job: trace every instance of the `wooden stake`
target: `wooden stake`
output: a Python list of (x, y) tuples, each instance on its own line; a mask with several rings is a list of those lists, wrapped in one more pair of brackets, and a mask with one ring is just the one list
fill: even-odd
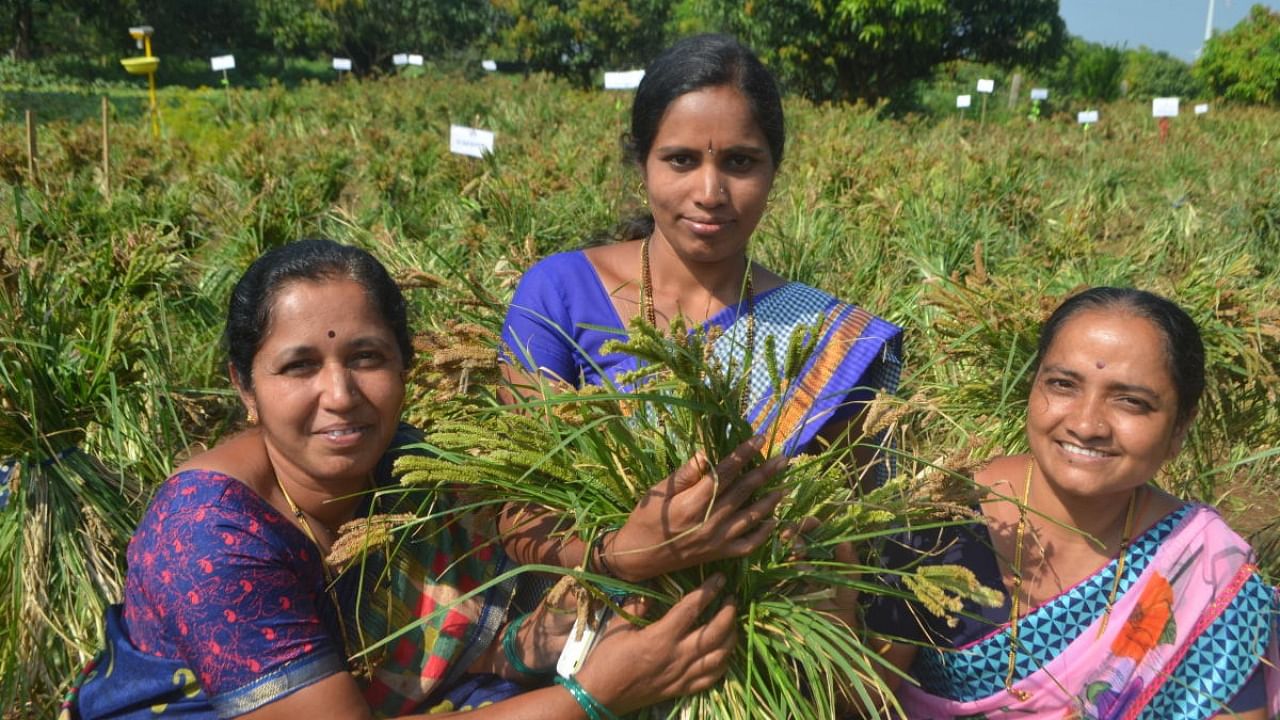
[(111, 197), (109, 151), (109, 104), (107, 96), (103, 96), (101, 107), (101, 130), (102, 152), (102, 188), (104, 196), (108, 201)]
[(28, 109), (25, 114), (27, 137), (28, 163), (28, 174), (30, 182), (35, 183), (37, 179), (36, 171), (37, 157), (36, 131), (35, 127), (34, 112)]

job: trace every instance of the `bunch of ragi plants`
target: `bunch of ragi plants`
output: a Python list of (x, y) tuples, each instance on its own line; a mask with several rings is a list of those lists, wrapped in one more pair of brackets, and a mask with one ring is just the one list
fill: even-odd
[(26, 702), (48, 703), (101, 645), (101, 624), (106, 606), (122, 597), (125, 548), (148, 490), (142, 477), (120, 464), (132, 444), (145, 444), (135, 431), (138, 416), (146, 412), (135, 386), (142, 378), (142, 370), (127, 361), (125, 347), (138, 326), (134, 298), (103, 304), (90, 301), (76, 269), (53, 270), (53, 256), (68, 262), (67, 252), (40, 253), (22, 245), (13, 265), (0, 265), (0, 563), (0, 696), (10, 708)]
[[(452, 512), (489, 514), (506, 505), (547, 508), (561, 518), (556, 533), (590, 543), (621, 525), (647, 492), (700, 450), (713, 465), (757, 432), (737, 411), (751, 357), (740, 366), (724, 367), (710, 353), (718, 332), (690, 328), (676, 318), (666, 334), (638, 319), (630, 326), (628, 339), (612, 341), (605, 351), (632, 355), (639, 368), (603, 385), (575, 389), (544, 381), (536, 388), (507, 388), (524, 401), (509, 405), (496, 403), (492, 389), (469, 384), (498, 377), (492, 333), (456, 322), (418, 345), (423, 354), (413, 381), (420, 389), (408, 414), (426, 425), (425, 453), (403, 456), (395, 468), (406, 491), (440, 490), (469, 499)], [(855, 629), (829, 610), (839, 590), (915, 597), (940, 616), (959, 611), (961, 598), (988, 599), (990, 595), (967, 570), (949, 565), (898, 570), (905, 582), (891, 590), (874, 561), (876, 542), (904, 528), (968, 520), (967, 505), (942, 496), (954, 475), (928, 463), (900, 462), (901, 475), (873, 489), (857, 489), (854, 448), (880, 443), (913, 405), (882, 396), (868, 409), (878, 440), (856, 439), (797, 457), (759, 493), (782, 489), (785, 498), (775, 512), (779, 524), (769, 541), (749, 556), (675, 572), (637, 586), (580, 568), (529, 565), (512, 572), (553, 572), (563, 576), (557, 591), (576, 594), (580, 616), (591, 617), (591, 606), (607, 605), (622, 613), (615, 599), (626, 593), (646, 596), (665, 608), (717, 571), (727, 577), (726, 592), (737, 598), (741, 638), (724, 681), (709, 690), (636, 716), (682, 718), (830, 718), (834, 708), (849, 702), (893, 712), (893, 701), (877, 670), (882, 661)], [(812, 327), (779, 344), (770, 336), (758, 344), (776, 391), (782, 398), (812, 350)], [(861, 559), (855, 564), (836, 562), (834, 550), (841, 543), (851, 543)], [(805, 550), (798, 553), (793, 540), (803, 525)], [(782, 447), (781, 438), (769, 438), (768, 447)]]

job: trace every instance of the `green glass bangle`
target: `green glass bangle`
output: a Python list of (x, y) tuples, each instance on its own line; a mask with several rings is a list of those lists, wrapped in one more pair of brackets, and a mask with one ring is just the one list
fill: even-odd
[(621, 720), (615, 714), (593, 697), (572, 677), (557, 676), (555, 682), (567, 689), (575, 700), (583, 709), (589, 720)]
[(509, 665), (522, 675), (533, 677), (544, 677), (551, 674), (552, 670), (535, 670), (526, 665), (520, 658), (516, 646), (516, 634), (530, 614), (524, 614), (508, 624), (502, 642), (504, 655)]
[(609, 564), (606, 556), (605, 543), (609, 536), (616, 534), (619, 530), (610, 530), (600, 534), (594, 546), (597, 560), (597, 564), (602, 573), (607, 576), (613, 578), (619, 578), (617, 574)]

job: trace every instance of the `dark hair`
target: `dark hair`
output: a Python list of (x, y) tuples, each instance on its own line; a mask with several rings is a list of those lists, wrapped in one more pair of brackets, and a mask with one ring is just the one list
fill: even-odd
[(1205, 351), (1199, 330), (1193, 319), (1181, 308), (1170, 300), (1150, 292), (1131, 288), (1094, 287), (1072, 296), (1057, 307), (1043, 325), (1040, 332), (1035, 365), (1037, 369), (1064, 324), (1075, 315), (1083, 311), (1116, 309), (1149, 320), (1163, 336), (1165, 355), (1178, 398), (1177, 420), (1180, 424), (1189, 421), (1197, 407), (1205, 386)]
[(265, 338), (271, 319), (270, 314), (276, 296), (288, 283), (301, 280), (318, 281), (333, 279), (349, 279), (360, 284), (395, 336), (405, 367), (410, 364), (413, 353), (407, 321), (406, 303), (398, 286), (381, 263), (365, 250), (321, 238), (311, 238), (289, 243), (266, 252), (253, 262), (236, 284), (230, 299), (223, 341), (229, 360), (245, 389), (252, 389), (252, 363)]
[(703, 34), (682, 39), (665, 50), (649, 63), (633, 100), (630, 130), (622, 142), (628, 160), (640, 164), (647, 158), (662, 118), (670, 104), (685, 94), (710, 87), (731, 86), (741, 92), (751, 106), (754, 118), (767, 140), (775, 169), (782, 163), (785, 141), (785, 123), (779, 90), (773, 77), (752, 51), (730, 36), (721, 34)]

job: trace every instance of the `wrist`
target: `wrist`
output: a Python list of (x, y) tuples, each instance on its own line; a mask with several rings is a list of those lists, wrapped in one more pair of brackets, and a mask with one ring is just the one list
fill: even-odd
[(519, 674), (532, 678), (540, 678), (550, 676), (554, 671), (554, 658), (549, 663), (538, 651), (534, 630), (526, 621), (532, 613), (518, 617), (509, 623), (502, 639), (503, 652), (508, 665)]
[(590, 544), (588, 550), (590, 554), (588, 565), (589, 570), (598, 574), (617, 579), (624, 579), (620, 573), (615, 563), (609, 556), (614, 546), (614, 542), (621, 530), (607, 530), (600, 534), (594, 542)]
[(584, 687), (573, 677), (556, 676), (555, 682), (569, 692), (585, 714), (589, 720), (619, 720), (618, 716)]

